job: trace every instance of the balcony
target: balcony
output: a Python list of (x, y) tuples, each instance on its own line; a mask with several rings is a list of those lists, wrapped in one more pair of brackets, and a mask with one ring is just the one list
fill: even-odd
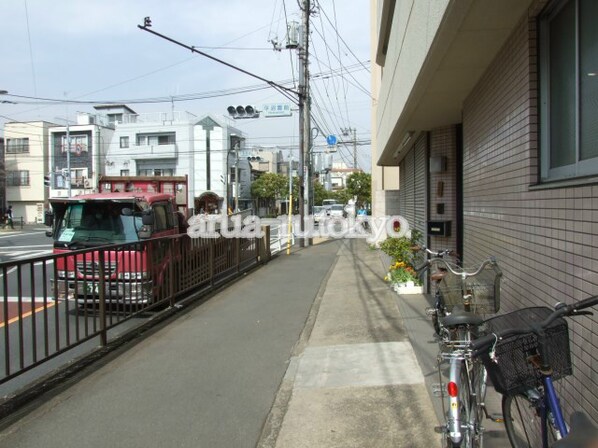
[(145, 158), (158, 159), (168, 159), (177, 158), (178, 152), (176, 144), (166, 144), (162, 145), (140, 145), (132, 146), (133, 153), (130, 158), (136, 159)]

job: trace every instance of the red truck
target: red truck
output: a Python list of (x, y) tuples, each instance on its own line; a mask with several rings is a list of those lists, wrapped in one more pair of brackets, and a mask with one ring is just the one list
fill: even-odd
[[(53, 252), (58, 255), (75, 251), (72, 256), (56, 258), (56, 276), (51, 285), (56, 299), (74, 300), (81, 305), (98, 301), (102, 289), (106, 302), (124, 302), (147, 303), (155, 300), (169, 266), (177, 256), (172, 241), (153, 240), (155, 238), (183, 234), (186, 230), (187, 198), (187, 176), (133, 176), (129, 177), (113, 176), (104, 176), (99, 179), (98, 192), (69, 198), (53, 198), (49, 200), (53, 211), (46, 216), (46, 224), (53, 228), (45, 234), (54, 238)], [(99, 247), (113, 245), (105, 250)]]

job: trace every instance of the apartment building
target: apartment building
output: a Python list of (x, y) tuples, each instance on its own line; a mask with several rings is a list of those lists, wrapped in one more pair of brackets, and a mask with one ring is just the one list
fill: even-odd
[(29, 223), (42, 221), (44, 209), (47, 205), (48, 190), (44, 185), (44, 175), (48, 172), (49, 162), (48, 158), (49, 130), (55, 124), (44, 121), (31, 121), (29, 122), (6, 122), (4, 128), (5, 149), (4, 154), (6, 207), (12, 205), (14, 218)]
[[(251, 169), (248, 160), (239, 156), (245, 145), (245, 138), (242, 132), (226, 123), (224, 119), (212, 115), (199, 118), (190, 113), (177, 111), (138, 114), (125, 106), (114, 105), (105, 111), (115, 127), (110, 146), (105, 159), (105, 171), (107, 175), (119, 175), (128, 176), (147, 175), (188, 176), (188, 202), (192, 210), (214, 213), (226, 209), (237, 200), (243, 204), (249, 202), (250, 196)], [(235, 176), (238, 172), (239, 182), (235, 182)]]
[[(595, 126), (597, 85), (595, 48), (598, 42), (593, 21), (598, 15), (598, 3), (588, 0), (423, 0), (414, 2), (372, 0), (374, 54), (377, 67), (378, 101), (373, 111), (376, 136), (374, 162), (381, 167), (399, 167), (401, 176), (396, 205), (411, 226), (423, 231), (430, 248), (455, 248), (467, 265), (494, 254), (504, 273), (501, 292), (501, 311), (506, 312), (522, 306), (553, 305), (558, 301), (574, 301), (598, 293), (598, 140)], [(570, 323), (574, 376), (566, 378), (561, 397), (568, 411), (581, 407), (598, 421), (598, 397), (596, 317), (585, 317)]]
[(334, 162), (332, 168), (330, 171), (330, 176), (331, 188), (333, 191), (345, 189), (347, 186), (347, 178), (352, 174), (357, 172), (361, 172), (361, 170), (356, 168), (348, 168), (344, 162)]
[[(69, 173), (70, 171), (70, 197), (97, 191), (99, 177), (104, 173), (106, 155), (112, 142), (112, 136), (114, 132), (113, 124), (106, 115), (100, 113), (94, 114), (79, 112), (75, 123), (62, 126), (50, 126), (49, 131), (49, 145), (47, 151), (49, 155), (49, 170), (45, 171), (50, 177), (49, 197), (69, 197)], [(101, 106), (95, 109), (101, 111)]]

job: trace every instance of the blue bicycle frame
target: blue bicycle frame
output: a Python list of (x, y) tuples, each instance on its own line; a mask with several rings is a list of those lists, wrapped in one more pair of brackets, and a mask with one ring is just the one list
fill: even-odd
[(551, 375), (543, 375), (544, 393), (544, 402), (542, 408), (542, 438), (543, 448), (549, 448), (548, 445), (547, 411), (550, 410), (555, 422), (556, 428), (560, 433), (561, 437), (567, 436), (568, 430), (563, 415)]

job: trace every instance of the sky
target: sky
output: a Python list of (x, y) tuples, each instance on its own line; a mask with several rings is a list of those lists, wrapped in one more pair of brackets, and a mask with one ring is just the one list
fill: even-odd
[[(119, 103), (127, 105), (138, 113), (187, 111), (201, 119), (208, 114), (228, 115), (226, 110), (229, 105), (254, 105), (258, 108), (267, 103), (290, 103), (289, 99), (262, 81), (138, 28), (149, 16), (154, 31), (265, 79), (295, 90), (298, 82), (298, 51), (285, 48), (287, 23), (302, 20), (298, 0), (172, 0), (56, 0), (4, 0), (1, 11), (0, 44), (0, 89), (9, 93), (0, 96), (0, 123), (43, 120), (64, 125), (65, 120), (75, 122), (77, 112), (93, 113), (95, 104)], [(370, 65), (369, 0), (312, 0), (309, 67), (311, 82), (314, 151), (325, 151), (327, 135), (335, 135), (340, 143), (334, 160), (353, 166), (353, 133), (355, 129), (358, 167), (370, 172)], [(290, 117), (237, 120), (230, 123), (245, 133), (247, 146), (282, 148), (285, 159), (300, 140), (298, 113)], [(274, 49), (275, 41), (283, 45), (279, 51)]]

